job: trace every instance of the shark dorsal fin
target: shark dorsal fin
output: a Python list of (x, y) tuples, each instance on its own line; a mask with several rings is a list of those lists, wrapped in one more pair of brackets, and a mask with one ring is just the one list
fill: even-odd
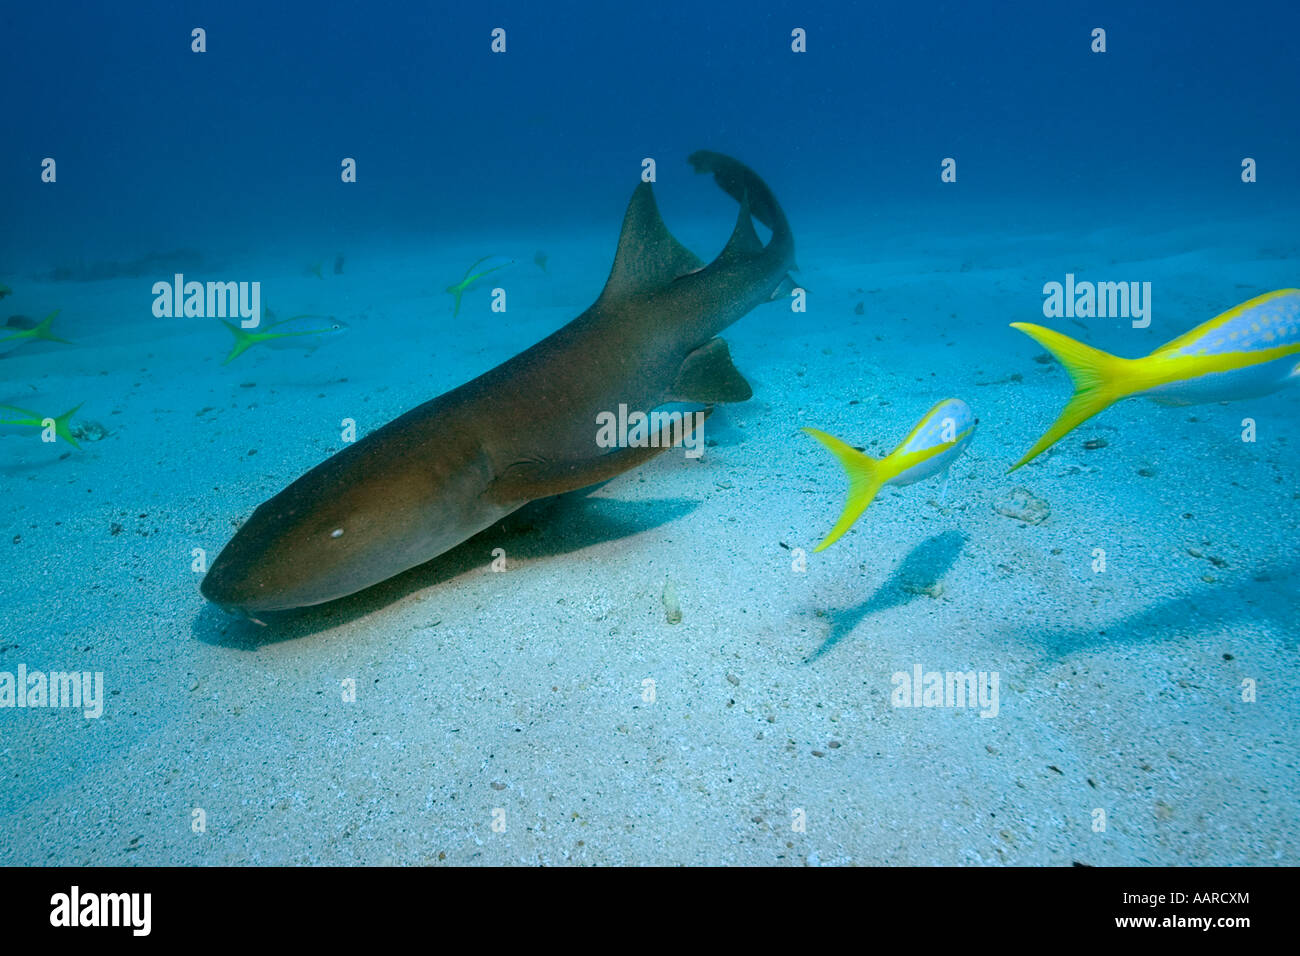
[(649, 182), (642, 182), (633, 193), (625, 215), (612, 270), (601, 297), (636, 295), (666, 285), (681, 276), (700, 269), (703, 263), (671, 235), (661, 217)]
[(764, 247), (754, 227), (749, 200), (749, 194), (747, 189), (742, 192), (738, 218), (732, 234), (724, 248), (717, 258), (717, 262), (722, 263), (749, 258), (762, 252)]

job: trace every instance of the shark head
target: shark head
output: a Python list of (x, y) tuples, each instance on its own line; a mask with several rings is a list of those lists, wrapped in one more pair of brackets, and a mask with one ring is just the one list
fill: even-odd
[(408, 446), (359, 442), (310, 472), (258, 507), (213, 562), (201, 584), (202, 595), (225, 610), (250, 616), (325, 603), (363, 589), (416, 566), (483, 529), (503, 513), (482, 500), (490, 477), (485, 463), (472, 452), (458, 453), (454, 439), (434, 437), (441, 449), (419, 461)]

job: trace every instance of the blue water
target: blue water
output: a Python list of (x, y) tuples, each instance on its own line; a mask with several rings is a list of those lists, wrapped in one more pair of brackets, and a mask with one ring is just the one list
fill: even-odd
[[(0, 835), (72, 807), (98, 823), (49, 853), (29, 838), (0, 836), (0, 862), (422, 862), (448, 847), (453, 862), (544, 862), (1295, 863), (1300, 840), (1294, 758), (1300, 710), (1280, 682), (1296, 665), (1294, 562), (1300, 439), (1292, 395), (1173, 413), (1127, 404), (1072, 435), (1039, 471), (1004, 475), (1069, 397), (1065, 377), (1007, 322), (1043, 322), (1042, 284), (1079, 278), (1154, 282), (1158, 321), (1139, 331), (1124, 317), (1055, 326), (1123, 356), (1138, 356), (1253, 295), (1300, 284), (1300, 76), (1294, 52), (1300, 11), (1293, 3), (791, 3), (191, 4), (8, 4), (0, 15), (0, 282), (13, 291), (0, 312), (38, 319), (55, 309), (77, 352), (41, 342), (0, 357), (0, 403), (62, 411), (77, 404), (108, 433), (61, 457), (9, 433), (0, 442), (0, 485), (8, 502), (0, 669), (76, 667), (83, 646), (130, 706), (110, 704), (102, 741), (84, 745), (71, 718), (0, 709), (0, 732), (11, 736)], [(179, 839), (145, 808), (163, 805), (185, 829), (191, 803), (237, 808), (299, 798), (250, 789), (235, 769), (180, 755), (208, 734), (282, 764), (332, 752), (333, 740), (281, 747), (268, 730), (302, 707), (258, 701), (259, 727), (230, 723), (229, 699), (267, 679), (337, 682), (340, 644), (312, 640), (329, 617), (278, 643), (230, 635), (187, 567), (196, 543), (215, 554), (253, 507), (340, 446), (334, 423), (364, 407), (363, 432), (525, 348), (589, 305), (605, 279), (626, 200), (651, 157), (664, 220), (706, 260), (726, 241), (735, 205), (685, 163), (701, 147), (740, 157), (770, 184), (792, 223), (809, 312), (765, 305), (727, 334), (757, 397), (714, 422), (733, 469), (709, 474), (717, 519), (670, 536), (646, 585), (634, 562), (586, 565), (580, 586), (528, 537), (512, 539), (548, 587), (521, 592), (506, 621), (532, 620), (572, 586), (641, 587), (660, 615), (661, 558), (731, 539), (741, 572), (697, 579), (687, 621), (712, 607), (722, 623), (682, 651), (649, 642), (680, 686), (706, 668), (741, 669), (709, 656), (761, 588), (785, 624), (760, 627), (759, 681), (828, 695), (826, 713), (852, 710), (859, 678), (885, 701), (890, 671), (968, 665), (961, 647), (1017, 676), (1009, 730), (948, 758), (972, 763), (976, 805), (1053, 761), (1036, 728), (1080, 728), (1070, 797), (1031, 780), (1021, 819), (1078, 815), (1074, 837), (990, 836), (976, 822), (957, 836), (835, 805), (838, 847), (727, 837), (724, 788), (691, 761), (670, 772), (669, 804), (694, 823), (655, 845), (665, 826), (634, 793), (659, 767), (647, 754), (693, 746), (687, 725), (611, 745), (647, 767), (582, 853), (531, 831), (526, 845), (481, 849), (487, 819), (448, 810), (427, 847), (394, 837), (411, 805), (356, 784), (348, 799), (378, 801), (365, 850), (318, 837), (354, 826), (352, 807), (296, 802), (297, 824), (257, 814), (214, 850)], [(813, 590), (762, 575), (789, 538), (809, 551), (839, 514), (842, 476), (797, 430), (814, 424), (881, 455), (948, 394), (962, 394), (983, 418), (978, 454), (942, 493), (942, 526), (921, 505), (937, 488), (881, 502), (908, 528), (871, 550), (868, 522), (824, 558)], [(152, 316), (149, 286), (180, 271), (190, 278), (266, 278), (277, 311), (347, 315), (349, 338), (288, 362), (261, 350), (225, 371), (226, 333)], [(364, 661), (407, 660), (387, 630), (414, 593), (441, 607), (464, 644), (410, 659), (435, 685), (465, 690), (452, 723), (506, 732), (483, 700), (531, 692), (448, 651), (486, 639), (487, 592), (454, 610), (468, 559), (359, 603), (341, 619), (365, 622)], [(487, 318), (485, 290), (454, 323), (444, 291), (477, 256), (510, 250), (522, 306), (504, 329)], [(141, 751), (177, 755), (150, 772), (190, 782), (192, 792), (129, 805), (146, 850), (134, 859), (111, 832), (104, 780), (130, 795)], [(849, 764), (823, 780), (823, 795), (870, 784), (883, 804), (912, 793), (925, 745), (883, 732), (891, 770)], [(428, 805), (448, 806), (479, 759), (434, 735), (382, 766), (436, 765)], [(568, 711), (535, 750), (514, 752), (516, 776), (543, 778), (547, 745), (586, 768), (608, 757)], [(747, 766), (750, 793), (785, 794), (802, 772), (752, 744), (763, 723), (718, 741)], [(762, 718), (795, 707), (775, 736), (818, 748), (822, 704), (793, 692), (779, 703), (740, 700)], [(1053, 524), (1016, 523), (994, 509), (1021, 479), (1053, 504)], [(663, 530), (635, 510), (581, 540), (588, 546)], [(1106, 539), (1119, 569), (1109, 578), (1055, 556)], [(555, 678), (572, 707), (589, 686), (623, 685), (601, 670)], [(556, 655), (601, 661), (584, 617)], [(1089, 812), (1098, 801), (1116, 814), (1118, 832), (1089, 843)], [(593, 596), (600, 633), (641, 634)], [(212, 674), (227, 675), (211, 714), (190, 699)], [(775, 795), (772, 806), (736, 805), (740, 821), (789, 817)], [(1144, 797), (1148, 761), (1177, 796)], [(984, 767), (985, 755), (1024, 750), (1026, 767)], [(891, 827), (925, 835), (901, 851), (879, 841)], [(1215, 761), (1185, 764), (1209, 740), (1234, 742)], [(641, 659), (631, 652), (608, 670), (637, 683)], [(1167, 704), (1168, 686), (1205, 688), (1203, 698)], [(401, 718), (397, 700), (369, 705), (375, 722)], [(1260, 445), (1237, 440), (1245, 416), (1259, 419)], [(1261, 703), (1243, 703), (1242, 681), (1262, 681)], [(549, 714), (551, 677), (528, 713)], [(931, 723), (917, 733), (939, 748), (947, 731)], [(1074, 679), (1092, 703), (1061, 703)], [(343, 158), (356, 159), (357, 182), (340, 181)], [(1109, 765), (1114, 798), (1093, 796)], [(855, 748), (837, 742), (815, 772)], [(191, 51), (192, 28), (206, 30), (206, 52)], [(330, 778), (300, 765), (310, 791)], [(57, 182), (41, 182), (45, 158), (56, 160)], [(806, 52), (791, 51), (793, 29), (806, 30)], [(609, 727), (634, 722), (610, 704)]]
[[(5, 15), (5, 149), (0, 159), (7, 223), (0, 254), (8, 262), (130, 245), (256, 241), (323, 232), (440, 235), (468, 222), (527, 223), (541, 218), (580, 219), (568, 195), (617, 199), (642, 156), (656, 156), (666, 173), (701, 145), (747, 158), (788, 183), (784, 202), (801, 210), (930, 198), (938, 187), (938, 160), (958, 158), (961, 199), (1025, 204), (1068, 196), (1081, 212), (1164, 200), (1193, 218), (1205, 211), (1275, 209), (1297, 198), (1293, 6), (1279, 2), (1229, 10), (1219, 3), (1095, 4), (1070, 12), (1030, 2), (1002, 4), (994, 14), (972, 4), (940, 4), (918, 14), (911, 4), (849, 5), (654, 4), (626, 18), (583, 4), (500, 3), (485, 7), (326, 3), (280, 13), (251, 2), (200, 6), (158, 2), (123, 12), (96, 4), (9, 8)], [(1245, 154), (1260, 160), (1260, 182), (1243, 191), (1234, 171)], [(37, 164), (48, 155), (59, 161), (59, 189), (41, 189)], [(341, 190), (337, 166), (344, 155), (359, 160), (359, 182)], [(192, 54), (187, 36), (195, 24), (207, 29), (208, 53)], [(1097, 25), (1107, 29), (1107, 53), (1091, 53), (1089, 33)], [(491, 54), (489, 31), (507, 27), (507, 54)], [(808, 30), (808, 53), (789, 51), (793, 26)]]

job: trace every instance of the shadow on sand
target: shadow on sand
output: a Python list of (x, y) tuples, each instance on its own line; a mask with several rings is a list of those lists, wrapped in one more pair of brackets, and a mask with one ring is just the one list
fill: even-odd
[(963, 534), (955, 530), (949, 530), (941, 534), (928, 538), (914, 548), (885, 582), (862, 602), (854, 606), (829, 612), (831, 626), (829, 634), (820, 647), (805, 658), (805, 663), (809, 663), (821, 657), (851, 632), (867, 617), (905, 604), (919, 597), (925, 597), (924, 590), (938, 582), (951, 568), (961, 553), (966, 540)]
[(1010, 638), (1039, 646), (1049, 655), (1059, 658), (1100, 646), (1135, 645), (1184, 639), (1191, 633), (1212, 630), (1239, 623), (1262, 622), (1287, 635), (1289, 647), (1295, 648), (1300, 637), (1294, 622), (1300, 617), (1300, 590), (1297, 586), (1298, 562), (1259, 568), (1238, 582), (1207, 585), (1162, 601), (1147, 609), (1121, 617), (1086, 623), (1010, 632)]
[(270, 644), (305, 637), (359, 618), (421, 590), (444, 584), (470, 572), (487, 572), (493, 548), (504, 548), (511, 559), (524, 561), (570, 553), (589, 546), (626, 537), (668, 523), (689, 514), (699, 503), (688, 499), (669, 499), (647, 502), (631, 502), (605, 498), (589, 498), (586, 491), (533, 502), (460, 545), (430, 561), (354, 595), (311, 608), (265, 616), (266, 627), (234, 617), (207, 603), (192, 625), (192, 633), (200, 642), (249, 652)]

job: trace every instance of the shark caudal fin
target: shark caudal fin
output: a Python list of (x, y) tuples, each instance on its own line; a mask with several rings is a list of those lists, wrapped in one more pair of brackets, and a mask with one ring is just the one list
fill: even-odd
[(1123, 359), (1077, 341), (1065, 335), (1038, 325), (1017, 322), (1010, 324), (1035, 340), (1056, 358), (1070, 375), (1075, 389), (1073, 396), (1054, 424), (1038, 440), (1026, 454), (1008, 470), (1012, 472), (1028, 463), (1079, 425), (1120, 399), (1137, 391), (1131, 377), (1132, 360)]
[(235, 336), (235, 342), (230, 352), (222, 363), (224, 365), (228, 364), (257, 342), (255, 337), (239, 327), (221, 318), (221, 323)]
[[(744, 300), (744, 308), (716, 327), (710, 324), (714, 316), (697, 316), (692, 309), (684, 309), (682, 319), (704, 342), (748, 309), (785, 288), (786, 273), (794, 267), (793, 240), (787, 220), (770, 189), (757, 174), (739, 161), (718, 153), (698, 150), (687, 158), (697, 172), (712, 174), (715, 182), (741, 205), (735, 227), (725, 248), (708, 266), (673, 237), (661, 218), (650, 182), (642, 181), (634, 191), (625, 213), (612, 270), (597, 302), (607, 306), (632, 299), (644, 299), (672, 287), (675, 282), (699, 275), (697, 293), (719, 301)], [(765, 246), (753, 226), (754, 218), (773, 231)]]
[(52, 322), (61, 310), (56, 310), (44, 318), (32, 331), (32, 337), (48, 341), (65, 344), (74, 344), (68, 340), (64, 339), (53, 334), (52, 329)]
[(749, 212), (773, 233), (764, 251), (778, 255), (787, 269), (795, 269), (793, 236), (784, 213), (767, 184), (751, 169), (739, 161), (726, 155), (701, 149), (691, 154), (687, 159), (697, 173), (711, 173), (717, 185), (743, 206), (746, 220)]
[(846, 501), (839, 520), (814, 551), (822, 551), (836, 541), (853, 525), (874, 499), (888, 478), (882, 462), (873, 459), (832, 436), (815, 428), (805, 427), (803, 431), (816, 439), (835, 455), (848, 477), (849, 487)]
[[(786, 298), (800, 285), (788, 273), (799, 269), (794, 257), (794, 243), (788, 220), (767, 184), (751, 169), (737, 160), (719, 153), (702, 150), (691, 154), (687, 159), (697, 173), (710, 173), (720, 188), (740, 204), (737, 224), (727, 245), (714, 261), (713, 266), (723, 267), (761, 261), (764, 266), (763, 271), (774, 283), (766, 295), (767, 302)], [(765, 246), (754, 229), (752, 218), (756, 219), (771, 230), (771, 237)]]

